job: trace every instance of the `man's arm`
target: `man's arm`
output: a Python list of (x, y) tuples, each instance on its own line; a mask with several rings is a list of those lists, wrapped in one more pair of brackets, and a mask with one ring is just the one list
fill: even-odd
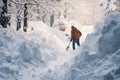
[(82, 36), (82, 33), (78, 30), (80, 36)]
[(73, 35), (71, 30), (71, 36), (70, 41), (72, 41)]

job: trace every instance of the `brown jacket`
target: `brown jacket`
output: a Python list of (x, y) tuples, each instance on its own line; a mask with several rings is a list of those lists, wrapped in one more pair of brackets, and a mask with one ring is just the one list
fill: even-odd
[(71, 31), (71, 39), (79, 39), (79, 36), (80, 38), (82, 34), (77, 28), (73, 28)]

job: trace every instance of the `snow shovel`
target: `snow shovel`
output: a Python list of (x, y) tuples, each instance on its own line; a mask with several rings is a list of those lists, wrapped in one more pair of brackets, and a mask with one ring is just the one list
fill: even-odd
[(67, 51), (70, 47), (71, 40), (66, 48)]

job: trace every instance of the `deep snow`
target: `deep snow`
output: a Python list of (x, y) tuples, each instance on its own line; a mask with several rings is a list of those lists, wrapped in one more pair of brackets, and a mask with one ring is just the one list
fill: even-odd
[[(75, 63), (73, 65), (70, 69), (70, 74), (67, 74), (72, 78), (69, 80), (120, 80), (120, 43), (120, 14), (111, 14), (107, 16), (104, 22), (105, 23), (98, 23), (95, 28), (96, 31), (93, 33), (87, 36), (87, 37), (81, 48), (77, 53), (79, 53), (79, 55), (77, 55), (75, 59)], [(65, 79), (68, 80), (70, 79)]]
[[(14, 17), (12, 17), (13, 19), (11, 20), (13, 25), (10, 27), (6, 29), (0, 27), (0, 80), (120, 80), (120, 27), (120, 14), (112, 14), (110, 15), (109, 15), (105, 18), (104, 23), (96, 23), (96, 25), (93, 29), (93, 26), (84, 26), (73, 24), (71, 25), (75, 25), (83, 34), (80, 40), (81, 44), (82, 44), (81, 47), (77, 47), (77, 48), (74, 52), (71, 47), (71, 45), (69, 50), (67, 51), (65, 50), (67, 45), (68, 45), (70, 38), (70, 28), (71, 24), (66, 22), (67, 28), (68, 29), (64, 32), (60, 31), (56, 28), (53, 28), (49, 27), (42, 22), (40, 21), (29, 21), (29, 29), (27, 33), (22, 32), (22, 30), (18, 31), (13, 30), (15, 29), (14, 21)], [(31, 30), (31, 27), (33, 27), (33, 30)], [(0, 4), (2, 4), (1, 0)]]
[[(75, 58), (75, 54), (71, 54), (73, 53), (71, 46), (70, 49), (67, 51), (65, 50), (67, 45), (68, 45), (70, 39), (70, 27), (68, 28), (69, 30), (68, 30), (65, 32), (60, 31), (55, 28), (53, 28), (49, 27), (42, 22), (40, 21), (29, 21), (29, 31), (26, 33), (23, 32), (22, 29), (19, 31), (15, 31), (14, 26), (6, 29), (2, 28), (0, 30), (0, 54), (0, 78), (2, 80), (40, 80), (50, 80), (51, 78), (59, 80), (64, 78), (67, 70), (69, 69), (70, 65), (72, 65), (74, 56)], [(81, 42), (83, 41), (86, 35), (87, 34), (93, 31), (92, 26), (91, 26), (89, 31), (88, 32), (84, 32), (85, 30), (79, 27), (83, 33), (83, 37), (81, 38)], [(33, 30), (31, 30), (31, 27), (33, 27)], [(61, 70), (61, 68), (64, 68), (64, 70)], [(46, 76), (49, 76), (47, 79)], [(58, 77), (56, 75), (57, 73)], [(67, 33), (67, 37), (66, 35)]]
[[(1, 52), (0, 57), (0, 76), (1, 76), (0, 78), (4, 80), (13, 80), (17, 79), (22, 80), (30, 80), (33, 74), (32, 71), (34, 72), (35, 69), (39, 67), (41, 71), (45, 66), (46, 68), (50, 61), (55, 60), (56, 60), (57, 57), (63, 55), (62, 47), (60, 46), (63, 44), (58, 44), (62, 42), (56, 37), (57, 35), (52, 34), (49, 27), (44, 24), (41, 22), (39, 22), (40, 25), (38, 26), (42, 26), (40, 30), (39, 28), (39, 31), (35, 30), (27, 33), (20, 32), (22, 31), (17, 32), (12, 29), (14, 28), (6, 29), (0, 29), (0, 54)], [(59, 49), (60, 47), (61, 49), (61, 50)], [(43, 26), (43, 30), (42, 28)], [(35, 29), (37, 29), (36, 27)], [(37, 25), (37, 22), (36, 23)]]
[[(70, 28), (69, 26), (67, 32), (63, 32), (58, 30), (54, 28), (49, 27), (42, 22), (38, 21), (35, 21), (29, 22), (29, 27), (34, 27), (33, 31), (29, 31), (25, 33), (20, 30), (21, 31), (15, 31), (13, 27), (10, 27), (6, 29), (2, 28), (0, 28), (0, 80), (120, 80), (120, 39), (120, 14), (112, 14), (107, 16), (104, 22), (96, 24), (96, 27), (90, 26), (80, 26), (74, 25), (79, 29), (80, 29), (83, 34), (81, 38), (81, 47), (77, 47), (76, 51), (72, 51), (71, 46), (68, 51), (64, 50), (69, 42), (70, 36)], [(68, 36), (65, 35), (68, 34)]]
[[(65, 32), (60, 31), (56, 28), (53, 28), (49, 27), (42, 22), (40, 21), (35, 21), (29, 22), (29, 31), (26, 33), (22, 32), (22, 30), (18, 31), (15, 31), (16, 25), (16, 23), (14, 23), (16, 14), (13, 14), (11, 20), (11, 24), (12, 26), (5, 29), (0, 26), (0, 80), (120, 80), (120, 14), (111, 14), (106, 17), (104, 21), (100, 23), (96, 23), (95, 27), (91, 26), (85, 26), (79, 25), (73, 22), (67, 23), (66, 22), (67, 27), (67, 31)], [(71, 25), (75, 25), (83, 34), (80, 40), (81, 44), (82, 44), (81, 47), (77, 47), (77, 48), (74, 52), (71, 47), (71, 45), (69, 50), (67, 51), (65, 50), (67, 45), (68, 45), (70, 38), (70, 27)], [(3, 4), (2, 0), (0, 0), (0, 12), (2, 12), (2, 8)], [(114, 10), (116, 9), (114, 5), (110, 5), (110, 10)], [(106, 1), (102, 8), (106, 7)], [(31, 31), (31, 27), (33, 27), (33, 31)], [(97, 8), (97, 13), (99, 13), (98, 10)], [(111, 3), (115, 2), (113, 0)], [(78, 14), (77, 19), (81, 18), (78, 18)]]

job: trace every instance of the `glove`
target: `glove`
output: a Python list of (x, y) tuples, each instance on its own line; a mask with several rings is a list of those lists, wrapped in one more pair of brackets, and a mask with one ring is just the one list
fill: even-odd
[(70, 40), (71, 43), (72, 39), (72, 37)]

